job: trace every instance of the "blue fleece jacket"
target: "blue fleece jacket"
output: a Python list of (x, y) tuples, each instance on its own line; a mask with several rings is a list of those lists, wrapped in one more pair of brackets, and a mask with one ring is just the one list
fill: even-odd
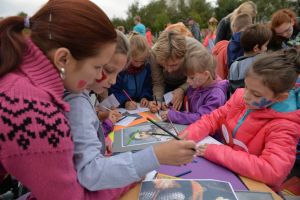
[(152, 80), (151, 76), (150, 63), (146, 62), (144, 68), (140, 71), (137, 73), (129, 73), (128, 70), (123, 71), (118, 75), (117, 79), (116, 84), (112, 86), (109, 90), (109, 94), (113, 93), (119, 102), (122, 108), (123, 107), (124, 107), (126, 101), (129, 101), (128, 97), (124, 94), (123, 90), (125, 90), (134, 101), (139, 102), (142, 98), (146, 98), (148, 100), (152, 100)]
[(233, 62), (239, 57), (244, 55), (244, 51), (242, 47), (241, 46), (240, 41), (242, 32), (238, 32), (233, 34), (230, 41), (229, 42), (227, 49), (227, 65), (230, 67)]

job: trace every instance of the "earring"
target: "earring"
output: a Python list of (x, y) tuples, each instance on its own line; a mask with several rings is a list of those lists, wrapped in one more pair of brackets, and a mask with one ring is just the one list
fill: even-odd
[(61, 79), (64, 80), (65, 78), (65, 68), (59, 68), (60, 74)]

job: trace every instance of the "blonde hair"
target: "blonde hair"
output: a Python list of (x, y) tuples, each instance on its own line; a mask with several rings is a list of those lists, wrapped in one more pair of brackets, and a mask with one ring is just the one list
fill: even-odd
[(184, 36), (180, 33), (174, 30), (169, 30), (171, 31), (163, 31), (159, 37), (158, 40), (153, 48), (153, 51), (157, 61), (160, 64), (164, 63), (167, 60), (171, 58), (182, 58), (184, 57), (187, 50), (186, 47), (186, 41), (185, 36)]
[(230, 14), (230, 21), (232, 21), (234, 17), (235, 17), (239, 14), (242, 13), (246, 13), (250, 15), (251, 17), (255, 17), (257, 13), (257, 8), (256, 4), (252, 1), (247, 1), (243, 3)]
[(191, 32), (182, 22), (180, 22), (173, 24), (169, 24), (165, 29), (165, 31), (168, 31), (175, 30), (181, 33), (182, 35), (190, 37), (194, 37), (193, 36)]
[(241, 13), (239, 14), (232, 19), (231, 24), (231, 29), (233, 33), (242, 31), (242, 30), (246, 28), (247, 26), (252, 25), (252, 18), (249, 14), (245, 13)]
[(127, 38), (121, 31), (117, 30), (116, 29), (117, 37), (117, 42), (116, 46), (115, 51), (114, 53), (116, 54), (120, 53), (118, 54), (125, 54), (127, 57), (127, 62), (129, 62), (131, 54), (130, 56), (130, 47), (129, 40)]
[(148, 57), (150, 55), (149, 46), (147, 41), (145, 37), (137, 33), (133, 32), (129, 37), (129, 41), (131, 49), (131, 56), (134, 57), (139, 57), (139, 56), (147, 53), (146, 57)]
[(201, 50), (199, 50), (191, 53), (185, 63), (184, 68), (185, 72), (187, 75), (192, 74), (199, 72), (209, 71), (213, 80), (217, 79), (216, 78), (216, 72), (215, 74), (216, 66), (216, 61), (212, 54), (211, 54), (205, 49)]

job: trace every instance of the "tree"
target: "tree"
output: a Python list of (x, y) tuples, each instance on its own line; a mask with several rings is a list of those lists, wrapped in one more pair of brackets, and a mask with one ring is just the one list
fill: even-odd
[(166, 3), (164, 0), (161, 0), (157, 1), (152, 1), (147, 5), (141, 8), (139, 12), (143, 22), (145, 26), (151, 28), (152, 32), (158, 32), (164, 29), (165, 25), (170, 22), (170, 19), (166, 11), (167, 9)]
[(300, 12), (296, 9), (298, 8), (297, 3), (295, 0), (271, 0), (273, 1), (265, 0), (253, 0), (253, 2), (255, 2), (257, 6), (258, 13), (257, 14), (257, 21), (261, 21), (266, 22), (270, 19), (273, 13), (280, 9), (285, 8), (289, 8), (295, 11), (296, 12)]
[(189, 12), (189, 16), (191, 16), (195, 21), (199, 23), (202, 28), (205, 27), (205, 29), (208, 25), (208, 21), (210, 18), (210, 17), (214, 16), (214, 10), (211, 5), (210, 3), (206, 2), (206, 0), (190, 0), (189, 3), (190, 10)]
[(228, 15), (230, 13), (236, 8), (240, 5), (241, 1), (239, 0), (217, 0), (217, 5), (215, 9), (216, 17), (219, 21), (224, 17)]
[(17, 15), (17, 16), (21, 16), (26, 17), (27, 15), (28, 14), (22, 11), (23, 12), (19, 12)]

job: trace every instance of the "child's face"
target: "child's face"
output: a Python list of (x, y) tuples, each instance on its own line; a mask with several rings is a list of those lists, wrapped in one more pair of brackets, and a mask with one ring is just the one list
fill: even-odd
[(196, 72), (192, 74), (188, 75), (187, 76), (187, 83), (193, 88), (198, 88), (205, 85), (205, 84), (208, 80), (210, 76), (210, 73), (207, 71), (203, 71), (205, 72)]
[(108, 44), (101, 47), (101, 52), (97, 55), (93, 57), (82, 60), (77, 60), (72, 57), (72, 56), (64, 58), (69, 61), (63, 66), (65, 70), (65, 74), (64, 85), (67, 90), (74, 92), (81, 92), (88, 87), (89, 84), (92, 84), (95, 79), (101, 79), (103, 75), (102, 70), (103, 72), (103, 67), (108, 63), (112, 56), (114, 52), (115, 48), (115, 44)]
[(148, 53), (146, 52), (142, 54), (137, 56), (132, 56), (131, 61), (131, 65), (137, 68), (141, 67), (145, 62), (148, 54)]
[(89, 88), (95, 92), (95, 93), (100, 94), (111, 87), (113, 85), (116, 83), (116, 79), (118, 74), (122, 71), (125, 66), (127, 62), (127, 55), (118, 53), (119, 54), (114, 54), (108, 64), (107, 64), (103, 67), (103, 71), (104, 77), (101, 79), (94, 79), (94, 81), (90, 86), (89, 84)]
[(262, 79), (257, 75), (257, 77), (254, 76), (256, 75), (250, 75), (245, 78), (245, 85), (244, 100), (246, 105), (248, 109), (261, 109), (269, 107), (271, 105), (277, 101), (276, 97), (274, 96), (274, 92), (272, 91), (266, 86), (262, 83)]

